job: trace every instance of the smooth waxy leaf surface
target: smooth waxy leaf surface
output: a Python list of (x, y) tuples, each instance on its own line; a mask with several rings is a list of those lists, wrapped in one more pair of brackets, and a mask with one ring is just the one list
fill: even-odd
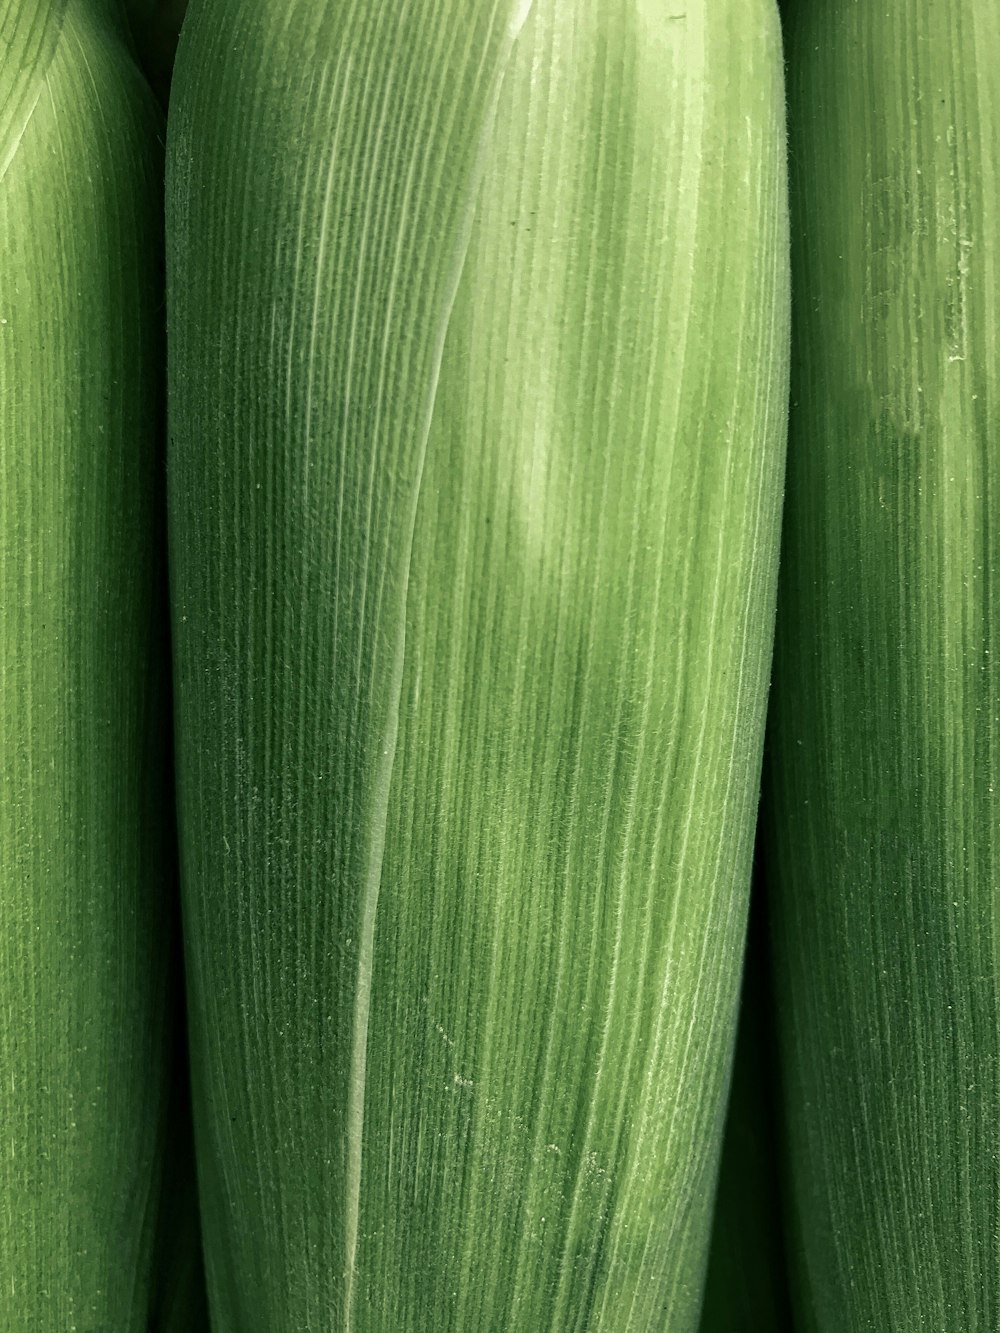
[(219, 1329), (692, 1329), (697, 1320), (743, 936), (770, 636), (783, 450), (787, 322), (781, 71), (776, 14), (771, 3), (663, 5), (429, 0), (399, 8), (358, 0), (336, 7), (208, 0), (191, 8), (175, 75), (168, 159), (172, 555), (183, 872), (193, 1014), (196, 1098), (211, 1295)]
[(790, 1159), (795, 1195), (792, 1231), (802, 1285), (801, 1327), (826, 1332), (992, 1329), (1000, 1323), (997, 924), (1000, 821), (998, 603), (1000, 341), (1000, 177), (1000, 9), (974, 0), (909, 0), (893, 5), (797, 5), (789, 23), (796, 311), (787, 525), (780, 599), (768, 802)]

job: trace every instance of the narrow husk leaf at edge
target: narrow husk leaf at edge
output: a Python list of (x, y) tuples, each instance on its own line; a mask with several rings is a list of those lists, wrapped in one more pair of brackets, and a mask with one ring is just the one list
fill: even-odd
[(175, 888), (163, 549), (156, 541), (157, 467), (162, 428), (162, 122), (128, 52), (118, 6), (98, 0), (0, 0), (0, 697), (0, 1328), (6, 1333), (78, 1329), (148, 1330), (157, 1214), (163, 1171), (169, 1040), (169, 894)]
[(789, 473), (765, 802), (792, 1208), (789, 1232), (801, 1296), (800, 1325), (810, 1333), (990, 1329), (1000, 1324), (1000, 1025), (998, 1021), (997, 885), (1000, 860), (998, 477), (1000, 194), (1000, 9), (974, 0), (904, 0), (892, 6), (834, 1), (788, 7), (795, 317)]

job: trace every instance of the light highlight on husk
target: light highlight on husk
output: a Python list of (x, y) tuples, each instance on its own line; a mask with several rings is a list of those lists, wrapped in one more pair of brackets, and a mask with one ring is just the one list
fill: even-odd
[(207, 0), (191, 8), (175, 75), (168, 159), (172, 560), (183, 870), (206, 1242), (215, 1321), (219, 1330), (388, 1329), (692, 1329), (697, 1320), (744, 928), (776, 564), (787, 367), (786, 213), (779, 34), (771, 0), (692, 4), (673, 17), (659, 5), (427, 0), (404, 7)]

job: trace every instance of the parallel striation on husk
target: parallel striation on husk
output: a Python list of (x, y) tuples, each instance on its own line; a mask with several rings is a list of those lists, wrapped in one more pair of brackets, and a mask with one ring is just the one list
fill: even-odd
[(0, 0), (0, 1328), (6, 1333), (148, 1329), (167, 1087), (168, 893), (174, 889), (164, 562), (156, 540), (156, 470), (162, 437), (161, 120), (123, 42), (123, 17), (109, 0)]
[(1000, 1327), (1000, 1030), (998, 932), (1000, 865), (1000, 452), (1000, 8), (977, 0), (901, 0), (891, 5), (831, 0), (788, 7), (795, 317), (789, 477), (766, 797), (793, 1210), (791, 1230), (801, 1293), (800, 1328), (826, 1333), (986, 1330)]
[(742, 952), (772, 624), (786, 401), (788, 293), (781, 48), (772, 0), (601, 4), (588, 0), (416, 0), (412, 3), (194, 0), (180, 44), (168, 141), (169, 485), (182, 870), (192, 1011), (196, 1118), (213, 1320), (219, 1330), (691, 1330), (697, 1323)]

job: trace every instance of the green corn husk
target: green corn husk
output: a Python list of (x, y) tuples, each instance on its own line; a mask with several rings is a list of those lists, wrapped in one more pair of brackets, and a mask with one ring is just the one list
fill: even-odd
[(689, 1330), (697, 1326), (743, 942), (770, 645), (784, 439), (788, 286), (780, 40), (772, 0), (599, 4), (589, 0), (417, 0), (403, 7), (366, 0), (194, 0), (178, 50), (168, 140), (169, 476), (181, 841), (200, 1174), (213, 1327), (226, 1330)]
[(162, 433), (161, 120), (123, 42), (123, 17), (109, 0), (0, 0), (0, 1144), (0, 1329), (13, 1333), (148, 1329), (168, 1075), (167, 1005), (170, 901), (175, 882), (166, 706), (168, 677), (162, 548), (157, 546), (157, 453)]
[(788, 1146), (795, 1199), (792, 1233), (802, 1292), (801, 1328), (826, 1333), (986, 1330), (1000, 1327), (1000, 1040), (998, 1036), (997, 884), (1000, 873), (1000, 599), (1000, 464), (996, 427), (1000, 393), (1000, 177), (1000, 8), (974, 0), (901, 0), (891, 5), (832, 0), (790, 7), (790, 100), (796, 307), (789, 479), (768, 785)]

